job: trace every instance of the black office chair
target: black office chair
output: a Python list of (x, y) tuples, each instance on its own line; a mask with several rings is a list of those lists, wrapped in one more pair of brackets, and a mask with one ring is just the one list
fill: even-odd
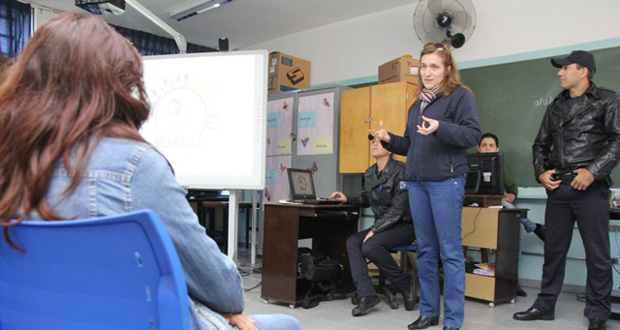
[[(417, 297), (417, 288), (419, 284), (416, 264), (414, 260), (411, 264), (408, 260), (408, 256), (407, 252), (417, 252), (418, 248), (417, 244), (412, 244), (410, 245), (402, 246), (391, 249), (390, 252), (395, 253), (400, 253), (400, 267), (407, 272), (411, 272), (412, 280), (412, 284), (411, 291), (413, 295)], [(386, 296), (388, 305), (393, 309), (397, 309), (399, 305), (395, 298), (395, 294), (392, 290), (389, 285), (386, 284), (386, 277), (379, 271), (379, 282), (375, 287), (376, 293)], [(351, 298), (352, 305), (357, 305), (360, 301), (355, 293)]]
[[(417, 290), (418, 280), (416, 262), (409, 263), (407, 252), (417, 252), (418, 248), (417, 244), (412, 244), (410, 245), (402, 246), (391, 249), (391, 253), (400, 253), (400, 267), (407, 272), (411, 271), (412, 280), (411, 291), (414, 296), (418, 297)], [(387, 303), (393, 309), (397, 309), (399, 305), (395, 298), (395, 294), (392, 290), (386, 283), (386, 278), (380, 271), (379, 276), (379, 282), (376, 288), (377, 293), (385, 295), (388, 300)], [(411, 269), (409, 269), (409, 265), (411, 265)]]

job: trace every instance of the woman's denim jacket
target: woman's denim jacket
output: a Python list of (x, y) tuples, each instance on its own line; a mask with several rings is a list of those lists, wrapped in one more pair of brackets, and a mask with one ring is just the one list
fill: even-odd
[[(71, 177), (60, 162), (55, 167), (47, 195), (48, 201), (58, 215), (65, 219), (79, 219), (115, 215), (143, 209), (151, 209), (157, 212), (174, 243), (182, 264), (188, 287), (190, 298), (190, 317), (192, 329), (231, 329), (220, 313), (241, 313), (244, 308), (244, 296), (241, 283), (241, 279), (234, 262), (220, 251), (216, 243), (205, 234), (204, 228), (199, 225), (197, 217), (185, 197), (185, 191), (179, 186), (166, 159), (149, 145), (125, 139), (105, 138), (98, 143), (93, 152), (83, 177), (75, 191), (63, 198), (63, 194), (70, 183)], [(30, 219), (41, 219), (38, 214), (32, 213)], [(201, 323), (199, 314), (208, 321)], [(200, 313), (197, 308), (201, 303), (209, 308), (200, 307)], [(110, 242), (110, 244), (123, 244), (123, 242)]]

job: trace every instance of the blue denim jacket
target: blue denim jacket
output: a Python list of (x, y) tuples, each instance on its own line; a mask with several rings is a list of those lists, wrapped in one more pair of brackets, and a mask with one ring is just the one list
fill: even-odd
[[(174, 243), (182, 264), (188, 287), (190, 298), (190, 320), (192, 329), (227, 329), (231, 328), (219, 313), (241, 313), (244, 308), (244, 295), (241, 283), (241, 279), (234, 262), (220, 251), (216, 243), (205, 234), (204, 228), (200, 226), (196, 215), (185, 198), (185, 192), (178, 184), (169, 165), (163, 156), (146, 144), (124, 139), (104, 138), (97, 146), (93, 152), (83, 178), (74, 192), (62, 199), (63, 193), (70, 183), (71, 177), (59, 161), (55, 168), (47, 196), (49, 202), (58, 215), (67, 219), (77, 219), (115, 215), (143, 209), (152, 209), (159, 215)], [(29, 218), (35, 220), (40, 219), (39, 215), (33, 211)], [(122, 242), (109, 242), (113, 244), (122, 244)], [(199, 319), (208, 320), (202, 323)]]

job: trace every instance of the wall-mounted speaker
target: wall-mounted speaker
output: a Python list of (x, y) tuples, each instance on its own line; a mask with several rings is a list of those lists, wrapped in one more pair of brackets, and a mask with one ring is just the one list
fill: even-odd
[(219, 50), (222, 51), (228, 51), (229, 49), (229, 43), (228, 38), (224, 37), (225, 38), (219, 38), (218, 42), (219, 44)]

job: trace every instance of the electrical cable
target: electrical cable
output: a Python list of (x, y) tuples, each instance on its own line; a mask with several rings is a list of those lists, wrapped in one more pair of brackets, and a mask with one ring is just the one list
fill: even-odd
[(479, 216), (483, 208), (481, 206), (478, 210), (474, 219), (474, 226), (473, 230), (467, 233), (462, 236), (462, 241), (464, 241), (467, 236), (476, 232), (477, 228), (477, 224)]
[(244, 292), (248, 292), (255, 289), (260, 286), (261, 286), (262, 282), (262, 281), (260, 282), (255, 285), (251, 287), (246, 289), (247, 288), (244, 288)]

